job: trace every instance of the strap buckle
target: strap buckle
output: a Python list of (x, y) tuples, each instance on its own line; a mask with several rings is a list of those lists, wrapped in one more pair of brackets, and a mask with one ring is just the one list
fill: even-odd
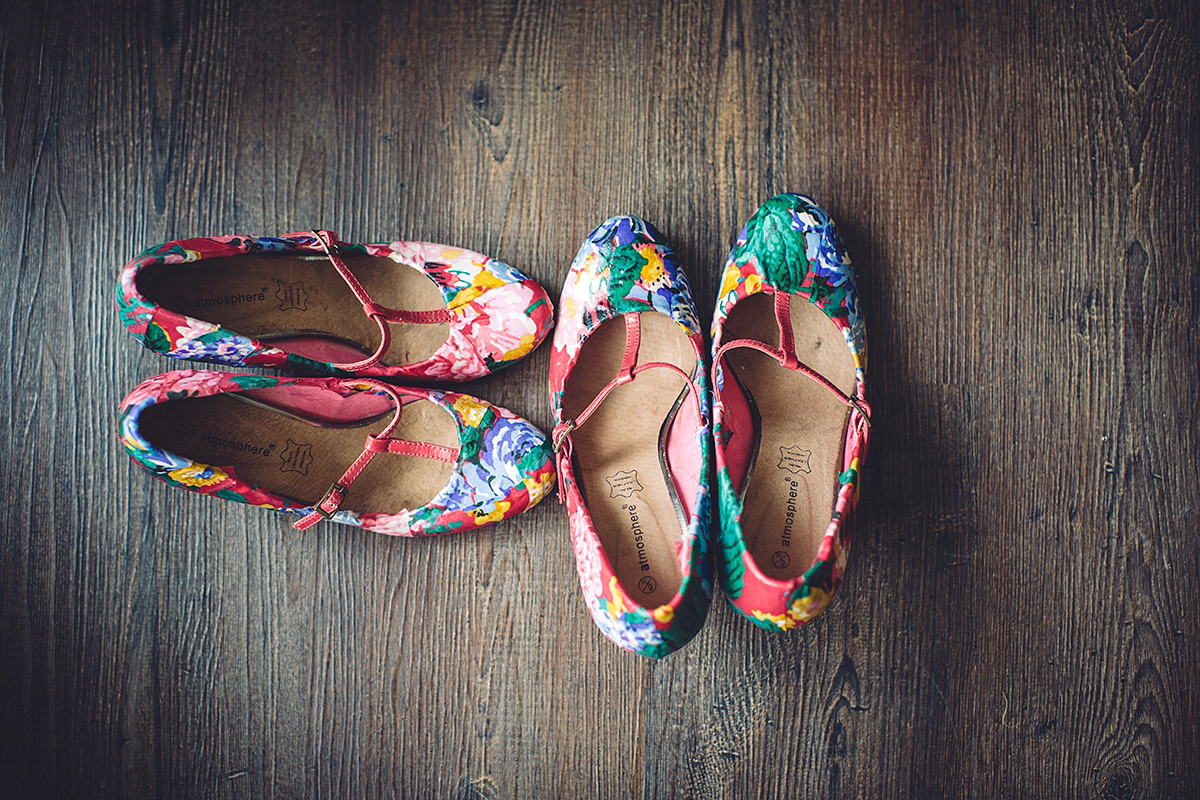
[[(309, 233), (315, 238), (318, 245), (329, 255), (340, 255), (341, 251), (340, 243), (334, 233), (330, 231), (318, 230), (313, 230)], [(327, 234), (331, 241), (327, 241), (323, 234)]]
[(560, 451), (566, 439), (576, 428), (576, 421), (572, 419), (558, 425), (553, 433), (552, 444), (553, 451), (557, 453)]
[(871, 427), (870, 411), (868, 406), (862, 401), (854, 395), (851, 395), (847, 398), (849, 403), (858, 413), (860, 418), (865, 422), (867, 427)]
[(338, 482), (333, 482), (330, 487), (323, 497), (314, 507), (314, 511), (326, 521), (331, 520), (340, 507), (341, 501), (336, 504), (332, 511), (328, 511), (324, 508), (325, 504), (331, 500), (335, 492), (341, 495), (341, 499), (344, 500), (349, 488)]

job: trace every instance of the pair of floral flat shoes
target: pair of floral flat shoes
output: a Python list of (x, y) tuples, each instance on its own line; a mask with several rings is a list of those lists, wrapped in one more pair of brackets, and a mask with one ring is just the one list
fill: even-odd
[[(588, 236), (571, 267), (560, 304), (549, 377), (560, 500), (566, 504), (580, 582), (590, 614), (602, 632), (620, 646), (645, 656), (662, 657), (687, 643), (703, 625), (712, 595), (714, 558), (722, 587), (733, 607), (762, 628), (778, 631), (804, 624), (825, 608), (841, 580), (852, 536), (861, 465), (867, 448), (870, 409), (864, 399), (866, 344), (853, 271), (830, 215), (806, 197), (787, 193), (768, 200), (748, 221), (726, 262), (712, 322), (712, 390), (702, 330), (688, 283), (659, 232), (633, 216), (610, 219)], [(710, 547), (712, 455), (715, 451), (718, 520), (715, 547)]]
[(553, 454), (545, 435), (515, 414), (463, 393), (390, 383), (471, 380), (503, 368), (530, 353), (548, 334), (552, 321), (551, 303), (541, 286), (505, 264), (467, 250), (426, 243), (347, 244), (326, 230), (274, 238), (237, 236), (176, 241), (145, 251), (122, 269), (117, 289), (122, 322), (148, 348), (168, 356), (229, 365), (282, 368), (325, 377), (282, 377), (188, 370), (160, 374), (138, 385), (120, 405), (120, 438), (138, 465), (170, 485), (300, 516), (294, 527), (304, 529), (324, 519), (403, 537), (461, 532), (512, 516), (537, 503), (554, 484)]

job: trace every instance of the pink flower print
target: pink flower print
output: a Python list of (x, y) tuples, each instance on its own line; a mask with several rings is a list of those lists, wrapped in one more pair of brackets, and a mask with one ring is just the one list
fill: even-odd
[(411, 523), (411, 513), (407, 510), (398, 514), (361, 514), (360, 519), (360, 525), (373, 531), (389, 535), (406, 537), (415, 535), (420, 532), (415, 530)]
[(458, 310), (465, 333), (473, 341), (480, 355), (494, 363), (501, 363), (519, 358), (532, 350), (537, 340), (537, 324), (523, 313), (533, 299), (533, 291), (525, 286), (518, 286), (508, 290), (488, 292), (479, 299)]
[(226, 373), (206, 370), (192, 370), (173, 373), (179, 377), (173, 382), (166, 386), (166, 391), (172, 392), (185, 391), (191, 394), (207, 395), (216, 393), (229, 378)]
[(212, 353), (221, 358), (240, 359), (251, 354), (257, 349), (253, 341), (243, 337), (232, 336), (215, 343)]
[(451, 324), (447, 341), (427, 361), (415, 366), (414, 373), (424, 377), (442, 379), (466, 379), (479, 377), (488, 373), (487, 365), (465, 332), (456, 324)]
[(123, 409), (143, 404), (148, 400), (160, 401), (166, 398), (168, 393), (184, 391), (193, 394), (212, 394), (226, 379), (224, 373), (214, 371), (184, 370), (155, 376), (140, 384), (126, 397), (122, 404)]
[(165, 395), (164, 387), (169, 385), (173, 378), (172, 374), (164, 374), (149, 379), (138, 385), (123, 401), (122, 408), (128, 408), (142, 405), (151, 400), (157, 401), (158, 398)]
[(184, 324), (175, 326), (178, 334), (177, 345), (200, 338), (200, 337), (218, 330), (220, 326), (188, 317), (184, 317)]
[(597, 539), (590, 521), (586, 516), (583, 506), (579, 505), (573, 510), (570, 528), (580, 581), (585, 597), (589, 600), (600, 597), (603, 591), (603, 563)]

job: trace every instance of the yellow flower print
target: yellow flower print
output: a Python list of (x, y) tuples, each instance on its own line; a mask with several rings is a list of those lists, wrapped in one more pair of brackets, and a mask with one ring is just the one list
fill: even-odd
[(490, 289), (506, 285), (499, 277), (488, 271), (481, 271), (472, 278), (471, 285), (459, 291), (447, 305), (452, 309), (465, 305), (478, 297)]
[(736, 289), (740, 275), (740, 270), (736, 265), (730, 264), (725, 270), (721, 287), (717, 297), (724, 297)]
[(504, 281), (497, 275), (489, 271), (481, 271), (475, 275), (472, 281), (473, 286), (485, 289), (501, 287), (505, 285)]
[(514, 360), (522, 357), (532, 350), (536, 340), (534, 333), (527, 333), (521, 337), (516, 347), (506, 352), (503, 357), (504, 361)]
[(653, 610), (653, 616), (656, 621), (663, 624), (667, 624), (670, 623), (674, 615), (674, 609), (669, 605), (662, 605)]
[(461, 416), (468, 427), (478, 427), (483, 419), (487, 409), (486, 405), (470, 397), (464, 395), (459, 397), (454, 403), (453, 407)]
[(666, 272), (661, 256), (656, 248), (652, 244), (634, 245), (638, 252), (648, 261), (642, 268), (640, 276), (643, 284), (650, 288), (655, 288), (665, 282)]
[(760, 621), (769, 620), (783, 631), (786, 631), (796, 627), (796, 623), (788, 614), (774, 615), (759, 610), (755, 610), (751, 612), (754, 617)]
[(583, 261), (576, 281), (578, 285), (584, 285), (595, 277), (595, 268), (597, 259), (595, 252), (589, 252), (585, 257)]
[(755, 271), (746, 275), (743, 282), (742, 278), (742, 268), (736, 264), (730, 264), (723, 273), (722, 284), (718, 296), (722, 298), (727, 297), (737, 289), (741, 280), (747, 295), (754, 294), (762, 290), (762, 279)]
[(475, 512), (475, 520), (478, 525), (483, 525), (504, 519), (511, 507), (511, 503), (507, 501), (500, 501), (496, 505), (492, 512), (485, 514), (481, 510)]
[(529, 493), (529, 506), (533, 506), (541, 500), (549, 490), (555, 479), (555, 473), (552, 471), (547, 471), (538, 476), (531, 476), (525, 480), (525, 486)]
[(806, 622), (812, 619), (826, 607), (831, 599), (829, 593), (817, 588), (811, 588), (808, 595), (794, 600), (787, 615), (800, 622)]
[(609, 584), (610, 593), (613, 599), (607, 602), (607, 609), (610, 616), (615, 620), (619, 613), (623, 613), (628, 611), (628, 605), (625, 597), (618, 583), (616, 576), (611, 576)]
[(178, 483), (193, 487), (205, 487), (218, 484), (228, 479), (227, 474), (218, 468), (195, 464), (167, 472), (170, 479)]
[[(860, 459), (856, 457), (852, 459), (847, 471), (852, 471), (855, 477), (853, 483), (854, 499), (857, 500), (861, 482)], [(836, 542), (834, 546), (839, 546)]]
[(137, 435), (136, 431), (128, 430), (123, 430), (121, 434), (122, 441), (129, 450), (143, 450), (150, 449), (149, 443)]

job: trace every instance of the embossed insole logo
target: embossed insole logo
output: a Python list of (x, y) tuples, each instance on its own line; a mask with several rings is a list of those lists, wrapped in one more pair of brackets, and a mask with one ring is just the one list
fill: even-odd
[(636, 469), (627, 471), (620, 471), (605, 478), (610, 487), (610, 498), (618, 497), (629, 498), (636, 492), (643, 492), (643, 486), (639, 483)]
[(809, 461), (812, 450), (805, 450), (795, 446), (789, 447), (780, 446), (781, 460), (778, 466), (794, 474), (804, 473), (809, 474), (811, 470)]
[(280, 301), (279, 309), (283, 311), (296, 310), (306, 311), (309, 297), (303, 282), (292, 283), (276, 280), (278, 288), (275, 295)]
[(309, 467), (313, 460), (311, 444), (297, 443), (289, 438), (286, 447), (280, 455), (282, 461), (281, 472), (295, 472), (307, 476)]

